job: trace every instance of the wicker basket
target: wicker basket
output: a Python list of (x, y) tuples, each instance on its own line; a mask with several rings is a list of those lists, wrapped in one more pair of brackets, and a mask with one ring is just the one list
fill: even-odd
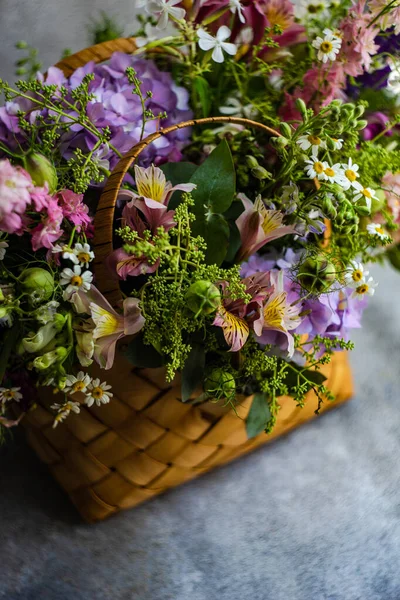
[[(110, 404), (91, 408), (83, 406), (79, 415), (72, 414), (57, 430), (52, 428), (54, 416), (49, 406), (55, 399), (51, 392), (44, 390), (39, 406), (22, 420), (29, 442), (41, 460), (48, 464), (53, 475), (69, 495), (84, 519), (93, 522), (103, 519), (123, 509), (135, 506), (145, 500), (227, 462), (283, 434), (314, 417), (317, 401), (313, 393), (309, 393), (304, 409), (297, 408), (292, 398), (280, 398), (281, 407), (276, 427), (271, 435), (262, 434), (250, 440), (246, 436), (245, 420), (251, 404), (251, 397), (239, 399), (238, 416), (233, 411), (210, 402), (197, 407), (179, 401), (180, 389), (179, 380), (166, 385), (163, 369), (138, 369), (132, 367), (123, 354), (123, 347), (119, 347), (113, 369), (104, 373), (94, 365), (91, 374), (106, 379), (113, 387), (114, 396)], [(175, 128), (194, 124), (189, 122), (163, 130), (151, 136), (132, 149), (118, 164), (111, 175), (101, 198), (95, 219), (96, 236), (94, 245), (96, 254), (95, 271), (98, 287), (113, 305), (120, 304), (121, 294), (118, 285), (111, 280), (104, 266), (104, 259), (112, 250), (114, 207), (123, 177), (136, 157), (151, 141)], [(114, 51), (132, 52), (135, 48), (134, 39), (121, 39), (94, 46), (67, 58), (57, 65), (68, 75), (91, 60), (100, 62), (108, 59)], [(338, 353), (322, 370), (327, 377), (327, 385), (337, 397), (334, 406), (349, 399), (352, 393), (351, 375), (346, 353)], [(219, 121), (234, 121), (261, 128), (274, 135), (280, 135), (266, 126), (244, 120), (220, 117)], [(321, 410), (329, 409), (333, 404), (325, 403)], [(206, 119), (196, 122), (210, 122), (214, 119)]]

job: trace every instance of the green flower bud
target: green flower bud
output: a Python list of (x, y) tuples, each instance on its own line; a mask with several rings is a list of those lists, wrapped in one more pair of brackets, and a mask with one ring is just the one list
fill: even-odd
[(358, 213), (362, 216), (367, 216), (371, 214), (371, 210), (365, 205), (356, 205), (356, 207), (355, 207)]
[(355, 127), (357, 130), (361, 130), (365, 128), (368, 124), (368, 121), (366, 120), (358, 120)]
[(36, 357), (33, 362), (33, 367), (39, 371), (43, 371), (47, 369), (57, 362), (61, 361), (66, 357), (68, 353), (67, 349), (63, 347), (60, 347), (55, 350), (46, 353), (41, 356)]
[(297, 98), (295, 104), (297, 108), (301, 114), (303, 118), (307, 116), (307, 108), (305, 103), (301, 98)]
[(220, 368), (215, 368), (206, 379), (204, 385), (205, 391), (213, 398), (218, 400), (226, 398), (227, 399), (233, 399), (235, 395), (236, 389), (235, 379), (231, 373), (227, 372)]
[(207, 315), (215, 312), (221, 303), (221, 295), (219, 289), (214, 284), (209, 281), (203, 280), (199, 280), (192, 284), (187, 291), (185, 296), (187, 305), (197, 318), (200, 314)]
[(272, 174), (263, 167), (259, 165), (259, 166), (256, 167), (251, 169), (251, 172), (254, 177), (259, 180), (271, 179), (272, 178)]
[(326, 291), (336, 279), (336, 271), (334, 265), (323, 255), (307, 258), (300, 267), (298, 274), (298, 279), (302, 287), (313, 293), (321, 293)]
[(0, 307), (0, 319), (2, 319), (8, 315), (9, 309), (6, 307)]
[(37, 300), (47, 300), (52, 296), (54, 289), (54, 278), (50, 272), (42, 268), (37, 267), (33, 267), (24, 270), (19, 278), (23, 291), (28, 294), (34, 292), (36, 293)]
[(247, 166), (251, 168), (256, 168), (260, 165), (259, 164), (255, 157), (254, 157), (250, 155), (246, 155), (246, 158), (245, 156)]
[(328, 135), (326, 138), (326, 143), (329, 150), (334, 151), (335, 149), (335, 143)]
[(28, 46), (27, 42), (20, 40), (15, 43), (15, 47), (18, 49), (26, 49)]
[(359, 106), (356, 106), (354, 113), (355, 118), (359, 118), (360, 117), (364, 114), (365, 111), (365, 107), (361, 105), (357, 105)]
[(325, 197), (324, 201), (323, 202), (323, 210), (326, 216), (327, 216), (332, 219), (335, 219), (337, 215), (337, 211), (332, 201), (329, 197)]
[(46, 182), (48, 184), (49, 192), (51, 195), (56, 191), (58, 182), (56, 169), (46, 157), (38, 153), (31, 153), (25, 157), (23, 162), (25, 170), (30, 174), (33, 182), (36, 186), (43, 187)]
[(292, 134), (292, 130), (288, 123), (282, 122), (279, 126), (280, 132), (287, 138), (291, 138)]

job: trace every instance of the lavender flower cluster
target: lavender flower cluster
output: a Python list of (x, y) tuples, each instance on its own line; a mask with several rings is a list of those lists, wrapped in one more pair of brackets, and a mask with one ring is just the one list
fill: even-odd
[[(67, 79), (61, 70), (55, 67), (49, 69), (46, 76), (38, 75), (40, 79), (50, 85), (63, 86), (73, 91), (82, 81), (86, 74), (93, 73), (94, 77), (89, 86), (89, 90), (93, 97), (87, 105), (86, 113), (90, 120), (98, 129), (109, 127), (111, 134), (110, 144), (122, 153), (126, 152), (134, 145), (139, 142), (141, 137), (143, 112), (140, 98), (132, 93), (132, 86), (129, 82), (126, 73), (127, 67), (133, 67), (142, 83), (141, 89), (144, 96), (151, 91), (151, 97), (146, 103), (146, 108), (156, 116), (165, 112), (168, 116), (160, 122), (158, 119), (149, 121), (145, 125), (144, 136), (151, 134), (161, 126), (166, 127), (192, 118), (192, 113), (189, 107), (189, 96), (188, 91), (174, 82), (170, 73), (160, 71), (152, 60), (140, 59), (124, 53), (115, 52), (107, 64), (96, 65), (93, 61), (78, 69)], [(28, 147), (29, 141), (18, 125), (18, 112), (22, 111), (32, 122), (41, 114), (47, 119), (47, 111), (37, 111), (32, 103), (25, 98), (19, 98), (0, 108), (0, 139), (9, 148)], [(181, 159), (181, 150), (189, 142), (190, 130), (186, 128), (172, 133), (167, 137), (155, 141), (141, 157), (141, 164), (147, 165), (153, 162), (157, 164), (169, 161), (176, 162)], [(75, 123), (62, 133), (60, 141), (61, 155), (68, 160), (77, 147), (84, 152), (91, 151), (96, 143), (96, 138), (79, 123)], [(101, 163), (103, 167), (112, 169), (118, 159), (114, 152), (104, 143), (99, 149), (94, 152), (93, 159)], [(76, 116), (72, 110), (66, 112), (64, 119), (68, 123), (68, 115)]]

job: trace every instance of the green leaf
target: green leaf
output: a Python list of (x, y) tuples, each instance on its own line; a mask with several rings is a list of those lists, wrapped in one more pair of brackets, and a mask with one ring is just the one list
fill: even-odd
[(11, 353), (16, 344), (20, 328), (17, 322), (11, 328), (6, 330), (3, 337), (1, 350), (0, 353), (0, 384), (2, 383), (7, 367)]
[(195, 203), (192, 211), (197, 215), (202, 215), (206, 211), (214, 213), (224, 213), (231, 206), (236, 190), (236, 175), (233, 161), (230, 149), (226, 140), (223, 140), (213, 151), (209, 156), (197, 169), (190, 180), (198, 186), (192, 193)]
[(266, 393), (260, 393), (254, 395), (253, 401), (246, 422), (246, 429), (248, 438), (252, 438), (258, 435), (265, 429), (267, 424), (271, 416), (268, 403)]
[(145, 344), (143, 340), (143, 334), (139, 333), (129, 344), (126, 350), (125, 354), (129, 360), (133, 363), (133, 365), (139, 368), (155, 368), (163, 366), (163, 358), (152, 345)]
[(203, 117), (207, 117), (209, 115), (211, 106), (211, 93), (210, 86), (206, 79), (200, 76), (194, 77), (193, 85), (194, 89), (198, 96), (200, 103), (202, 109)]
[(230, 229), (229, 244), (226, 255), (224, 259), (226, 262), (233, 263), (236, 255), (238, 251), (241, 246), (241, 238), (240, 233), (235, 223), (231, 221), (228, 224)]
[(224, 261), (228, 248), (230, 232), (229, 225), (222, 215), (211, 213), (202, 220), (197, 219), (193, 225), (193, 231), (194, 235), (201, 235), (207, 243), (207, 249), (205, 259), (207, 264), (215, 264), (219, 265)]
[[(168, 181), (174, 186), (178, 184), (189, 182), (195, 171), (197, 170), (198, 166), (193, 163), (187, 162), (181, 162), (177, 163), (165, 163), (160, 167)], [(175, 191), (169, 203), (169, 209), (174, 211), (181, 202), (183, 192), (179, 191)]]
[(317, 385), (322, 385), (327, 378), (321, 371), (315, 370), (308, 370), (304, 371), (303, 369), (302, 373), (309, 381)]
[(186, 361), (182, 373), (182, 382), (181, 387), (182, 401), (187, 402), (195, 390), (202, 385), (204, 377), (205, 359), (205, 349), (203, 344), (193, 343), (192, 348)]

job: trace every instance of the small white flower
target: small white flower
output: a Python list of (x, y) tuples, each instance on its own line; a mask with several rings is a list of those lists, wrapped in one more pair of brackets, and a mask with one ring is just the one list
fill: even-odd
[(19, 402), (23, 397), (23, 396), (20, 392), (21, 388), (19, 387), (14, 387), (10, 388), (0, 387), (0, 401), (3, 402), (12, 401)]
[(391, 236), (389, 236), (389, 235), (384, 229), (380, 223), (371, 223), (367, 225), (367, 230), (370, 235), (376, 236), (380, 238), (381, 239), (386, 239)]
[(326, 148), (326, 144), (317, 136), (309, 134), (306, 134), (299, 137), (296, 143), (299, 145), (302, 150), (307, 151), (310, 147), (311, 149), (312, 156), (317, 156), (319, 149)]
[[(70, 413), (69, 411), (62, 411), (64, 412), (59, 412), (54, 419), (52, 427), (55, 428), (57, 427), (59, 423), (60, 423), (67, 418)], [(54, 404), (56, 405), (51, 406), (51, 408), (56, 409), (56, 407), (59, 405)]]
[[(104, 143), (92, 154), (91, 161), (97, 165), (99, 169), (103, 169), (109, 172), (110, 168), (110, 162), (108, 158), (105, 158), (110, 154), (110, 149), (108, 143)], [(135, 41), (137, 42), (137, 38)], [(138, 45), (137, 43), (138, 47), (141, 47)]]
[(365, 281), (365, 279), (369, 274), (369, 272), (364, 270), (364, 266), (359, 262), (353, 260), (345, 271), (344, 280), (347, 286), (355, 288)]
[(160, 38), (160, 32), (159, 28), (154, 26), (149, 22), (146, 22), (144, 29), (144, 36), (139, 36), (135, 38), (136, 45), (140, 48), (151, 42), (152, 42)]
[(233, 56), (236, 54), (237, 48), (235, 44), (224, 41), (230, 38), (231, 32), (229, 28), (225, 26), (221, 26), (218, 31), (215, 37), (212, 36), (204, 30), (200, 28), (197, 33), (199, 40), (199, 47), (204, 51), (208, 51), (213, 50), (212, 55), (212, 59), (216, 62), (221, 64), (224, 60), (224, 56), (223, 51)]
[(78, 264), (79, 260), (78, 262), (76, 255), (74, 251), (70, 246), (66, 244), (62, 245), (57, 244), (52, 247), (52, 253), (57, 254), (62, 253), (62, 258), (65, 259), (71, 260), (74, 264)]
[(9, 246), (7, 242), (5, 241), (0, 241), (0, 261), (3, 261), (6, 253), (6, 250)]
[(241, 3), (240, 0), (229, 0), (229, 7), (232, 14), (238, 14), (239, 19), (241, 23), (245, 23), (246, 19), (242, 12), (243, 8)]
[(309, 19), (318, 19), (318, 21), (323, 22), (323, 18), (329, 16), (329, 9), (331, 4), (329, 0), (291, 0), (294, 5), (294, 11), (296, 18), (302, 21), (306, 21)]
[(147, 12), (151, 14), (155, 14), (158, 18), (157, 26), (161, 29), (165, 29), (167, 27), (169, 18), (176, 20), (182, 20), (185, 16), (186, 12), (185, 9), (175, 6), (181, 2), (181, 0), (151, 0), (146, 8)]
[(343, 171), (340, 164), (338, 163), (331, 166), (326, 166), (320, 178), (331, 183), (336, 183), (342, 186), (344, 182), (344, 176)]
[(72, 268), (74, 269), (66, 268), (62, 270), (60, 280), (60, 284), (67, 287), (64, 293), (64, 299), (70, 299), (73, 293), (81, 289), (84, 291), (88, 291), (93, 278), (93, 274), (89, 271), (82, 272), (80, 265), (76, 265)]
[(109, 391), (112, 387), (105, 382), (101, 383), (99, 378), (93, 380), (89, 386), (86, 397), (85, 402), (89, 407), (96, 403), (98, 407), (99, 405), (109, 403), (111, 398), (114, 395)]
[(338, 150), (342, 149), (343, 145), (343, 140), (342, 138), (336, 139), (338, 138), (331, 138), (331, 139), (333, 142), (334, 146), (334, 150)]
[(361, 282), (354, 290), (351, 295), (351, 297), (361, 299), (366, 295), (373, 296), (375, 292), (375, 288), (377, 287), (378, 283), (374, 282), (373, 278), (369, 277), (368, 279)]
[(77, 392), (81, 392), (85, 393), (88, 387), (91, 382), (91, 378), (86, 372), (80, 371), (77, 376), (71, 375), (66, 376), (66, 383), (63, 392), (72, 394)]
[(391, 70), (388, 76), (387, 87), (394, 95), (399, 96), (400, 94), (400, 61), (391, 61)]
[(53, 428), (56, 428), (58, 424), (67, 418), (71, 412), (79, 414), (81, 406), (79, 402), (75, 402), (70, 400), (62, 404), (57, 403), (53, 404), (50, 408), (58, 412), (54, 420), (53, 424)]
[(317, 56), (318, 60), (320, 60), (325, 64), (328, 60), (335, 61), (341, 47), (342, 42), (341, 38), (336, 35), (332, 30), (326, 28), (323, 30), (324, 38), (318, 37), (312, 42), (312, 46), (318, 50)]
[(353, 163), (351, 158), (349, 158), (348, 163), (343, 163), (342, 166), (343, 170), (344, 180), (343, 188), (347, 191), (351, 187), (359, 191), (362, 187), (357, 180), (359, 176), (359, 167), (357, 164)]
[(81, 243), (76, 243), (74, 247), (74, 253), (78, 261), (81, 266), (89, 267), (89, 263), (94, 259), (94, 253), (91, 249), (90, 245), (86, 243), (82, 245)]
[(312, 156), (311, 158), (305, 161), (306, 165), (305, 169), (308, 176), (313, 179), (317, 177), (319, 180), (326, 179), (324, 175), (324, 170), (329, 166), (327, 162), (322, 162), (318, 160), (316, 156)]
[(354, 192), (353, 201), (356, 202), (364, 197), (368, 210), (372, 209), (371, 208), (372, 199), (379, 200), (376, 196), (376, 192), (370, 188), (363, 188), (362, 185), (358, 185), (360, 186), (354, 190)]

